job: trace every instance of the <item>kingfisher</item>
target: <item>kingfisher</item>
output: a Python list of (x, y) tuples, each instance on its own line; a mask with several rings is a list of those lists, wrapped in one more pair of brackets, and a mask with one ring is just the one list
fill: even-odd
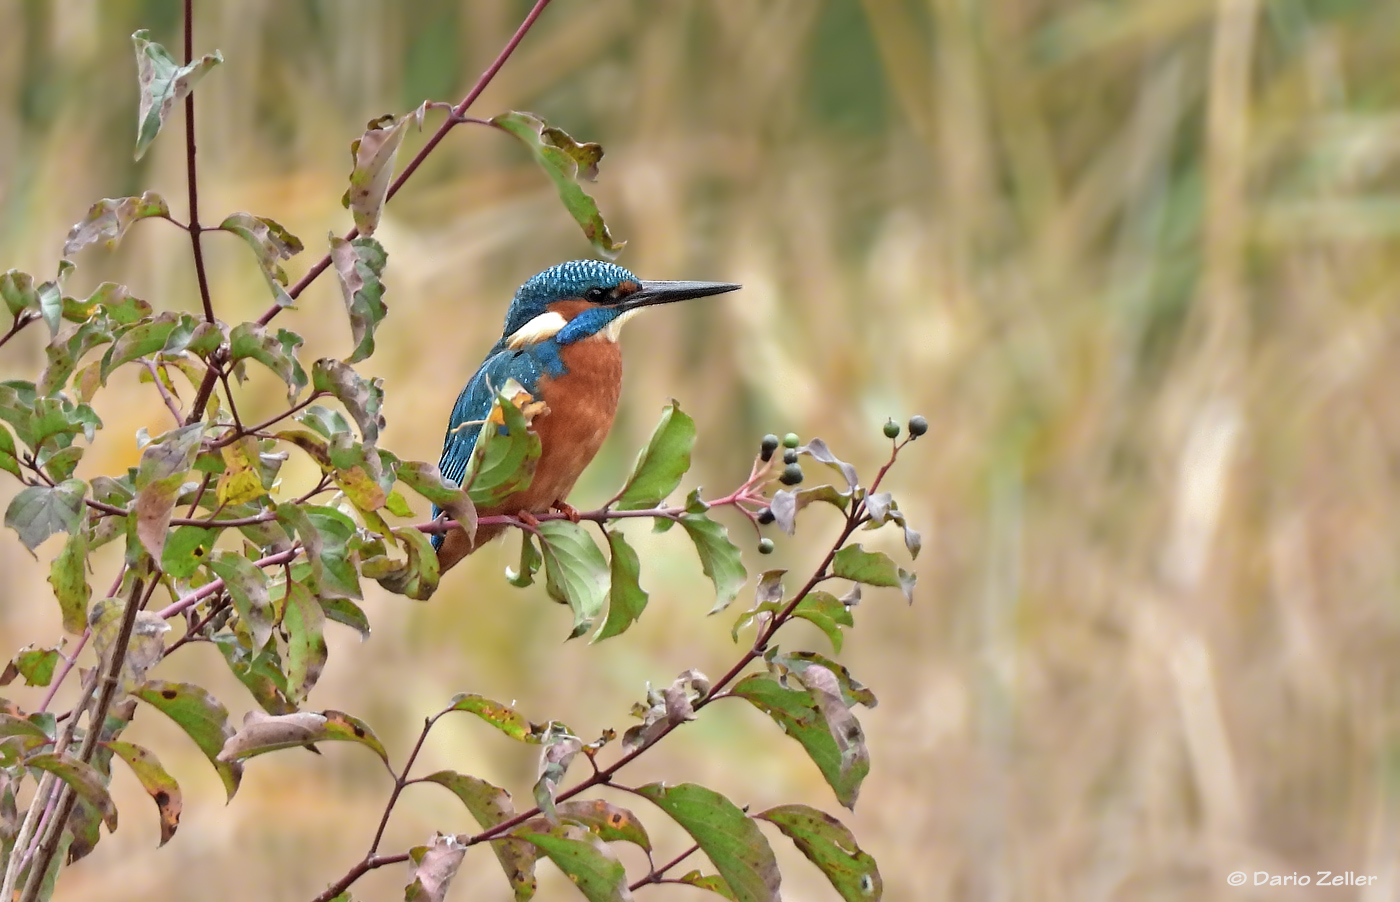
[[(490, 413), (496, 393), (512, 378), (543, 407), (531, 425), (541, 441), (541, 452), (531, 484), (494, 505), (479, 509), (479, 515), (532, 515), (553, 510), (573, 514), (565, 498), (601, 446), (613, 423), (621, 388), (622, 362), (618, 341), (623, 325), (645, 307), (722, 294), (742, 287), (735, 283), (696, 281), (642, 281), (620, 265), (594, 260), (576, 260), (555, 265), (532, 277), (518, 289), (508, 309), (501, 337), (456, 399), (447, 428), (439, 468), (446, 479), (460, 486), (482, 425)], [(433, 536), (442, 572), (505, 530), (503, 526), (482, 526), (472, 541), (461, 528)]]

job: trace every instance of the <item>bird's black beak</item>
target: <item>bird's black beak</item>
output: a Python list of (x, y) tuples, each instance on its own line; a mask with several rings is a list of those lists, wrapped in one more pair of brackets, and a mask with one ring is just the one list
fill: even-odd
[(657, 305), (710, 296), (737, 290), (743, 286), (733, 283), (694, 281), (641, 281), (639, 289), (621, 300), (618, 306), (624, 310), (632, 310), (647, 306)]

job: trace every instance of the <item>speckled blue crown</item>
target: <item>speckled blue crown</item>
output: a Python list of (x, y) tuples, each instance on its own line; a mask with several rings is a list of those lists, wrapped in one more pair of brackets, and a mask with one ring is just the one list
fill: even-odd
[(598, 260), (574, 260), (552, 266), (526, 281), (517, 291), (508, 312), (502, 337), (511, 335), (535, 317), (545, 312), (550, 302), (568, 298), (581, 297), (592, 288), (610, 289), (625, 281), (640, 281), (633, 273), (618, 265)]

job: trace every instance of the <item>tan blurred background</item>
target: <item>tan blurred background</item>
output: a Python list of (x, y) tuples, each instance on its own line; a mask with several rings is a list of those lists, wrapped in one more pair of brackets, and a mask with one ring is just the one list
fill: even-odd
[[(741, 480), (762, 432), (821, 435), (869, 476), (884, 458), (880, 423), (921, 411), (933, 425), (889, 483), (926, 538), (917, 604), (871, 591), (842, 657), (883, 702), (862, 716), (875, 762), (856, 811), (840, 814), (880, 863), (890, 900), (1391, 899), (1400, 894), (1400, 640), (1395, 322), (1400, 226), (1400, 4), (1367, 0), (709, 0), (556, 0), (473, 113), (525, 108), (608, 150), (595, 195), (641, 277), (741, 280), (744, 293), (651, 314), (629, 327), (623, 411), (609, 443), (572, 498), (582, 508), (606, 499), (669, 396), (697, 418), (701, 432), (692, 484), (723, 492)], [(344, 232), (348, 143), (371, 117), (462, 96), (529, 4), (455, 0), (200, 0), (196, 46), (227, 58), (198, 88), (204, 220), (242, 209), (276, 218), (313, 248), (291, 265), (294, 278), (321, 254), (327, 231)], [(515, 543), (477, 554), (425, 605), (371, 593), (369, 642), (333, 626), (331, 663), (311, 703), (365, 716), (401, 761), (422, 717), (462, 690), (516, 702), (531, 719), (563, 718), (582, 736), (625, 725), (630, 701), (691, 665), (716, 675), (737, 655), (685, 540), (632, 527), (652, 604), (637, 629), (599, 646), (565, 643), (567, 611), (501, 580)], [(390, 313), (367, 371), (387, 381), (388, 448), (435, 461), (447, 410), (495, 334), (513, 287), (544, 266), (589, 252), (543, 177), (506, 135), (460, 127), (391, 206), (379, 236), (389, 250)], [(175, 0), (0, 2), (0, 267), (50, 274), (66, 231), (95, 198), (158, 189), (184, 214), (180, 119), (141, 165), (131, 164), (136, 99), (130, 33), (141, 27), (178, 46)], [(308, 899), (363, 854), (389, 786), (377, 761), (353, 746), (256, 759), (228, 808), (209, 767), (170, 723), (146, 711), (131, 735), (153, 746), (186, 790), (181, 832), (160, 852), (151, 804), (125, 774), (115, 778), (123, 826), (66, 877), (59, 899)], [(812, 764), (760, 714), (729, 702), (646, 756), (631, 778), (702, 781), (757, 809), (790, 800), (837, 808)], [(118, 278), (159, 307), (198, 307), (183, 233), (143, 222), (116, 253), (85, 251), (72, 289)], [(0, 545), (0, 648), (50, 642), (61, 633), (45, 567), (8, 536)], [(479, 774), (528, 797), (534, 755), (466, 717), (439, 727), (423, 763)], [(135, 461), (134, 430), (169, 422), (154, 392), (119, 378), (97, 401), (106, 426), (78, 475), (91, 476)], [(240, 242), (209, 236), (215, 308), (229, 322), (257, 316), (269, 295)], [(408, 790), (384, 845), (391, 852), (470, 823), (456, 799), (431, 786)], [(324, 277), (279, 324), (307, 335), (307, 360), (351, 347), (337, 288)], [(252, 705), (210, 648), (190, 647), (163, 665), (167, 677), (205, 681), (240, 715)], [(1229, 871), (1314, 875), (1321, 868), (1377, 877), (1369, 888), (1230, 888)], [(495, 859), (474, 848), (452, 897), (508, 899)], [(785, 840), (776, 836), (789, 900), (837, 898)], [(771, 565), (807, 567), (835, 524), (813, 511)], [(0, 373), (33, 377), (43, 356), (37, 334), (5, 348)], [(359, 882), (356, 898), (398, 899), (406, 872), (392, 867)], [(252, 381), (242, 407), (274, 412), (277, 389)], [(545, 864), (541, 900), (577, 897)], [(825, 639), (799, 625), (785, 642), (821, 649)], [(683, 841), (647, 811), (664, 850)], [(670, 887), (646, 895), (688, 901), (701, 891)], [(756, 571), (753, 535), (731, 522)], [(113, 564), (103, 555), (93, 582), (105, 586)]]

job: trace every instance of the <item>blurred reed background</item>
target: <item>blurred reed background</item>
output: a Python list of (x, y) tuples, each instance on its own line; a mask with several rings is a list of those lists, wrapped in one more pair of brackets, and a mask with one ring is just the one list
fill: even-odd
[[(926, 537), (917, 604), (869, 592), (843, 659), (883, 702), (863, 717), (875, 764), (850, 823), (898, 900), (1394, 899), (1400, 890), (1398, 535), (1395, 284), (1400, 272), (1400, 3), (1359, 0), (711, 0), (557, 0), (473, 112), (527, 109), (608, 150), (595, 195), (642, 277), (742, 280), (745, 292), (647, 316), (629, 328), (623, 412), (610, 442), (572, 498), (582, 508), (605, 499), (670, 396), (701, 424), (693, 483), (724, 491), (741, 480), (763, 431), (820, 435), (869, 474), (885, 457), (880, 423), (921, 411), (934, 423), (890, 484)], [(205, 221), (240, 208), (275, 217), (314, 248), (291, 266), (295, 278), (350, 221), (341, 206), (351, 141), (371, 117), (462, 94), (524, 15), (525, 2), (201, 0), (196, 43), (227, 58), (197, 89)], [(686, 542), (634, 528), (653, 602), (637, 629), (601, 645), (563, 644), (567, 612), (500, 579), (514, 542), (472, 557), (428, 604), (371, 594), (372, 640), (334, 631), (331, 665), (311, 701), (367, 717), (400, 761), (422, 717), (462, 690), (515, 701), (529, 718), (564, 717), (582, 736), (625, 724), (629, 702), (689, 665), (717, 674), (736, 654)], [(389, 250), (390, 314), (367, 370), (387, 381), (388, 448), (435, 461), (450, 403), (494, 336), (512, 289), (529, 274), (588, 249), (545, 180), (507, 136), (461, 127), (392, 205), (379, 235)], [(95, 198), (158, 189), (184, 211), (179, 123), (139, 166), (131, 163), (136, 101), (130, 33), (141, 26), (178, 47), (175, 0), (11, 0), (0, 8), (0, 266), (50, 274), (67, 229)], [(362, 854), (388, 789), (379, 765), (357, 747), (257, 759), (227, 809), (209, 767), (170, 724), (147, 712), (132, 737), (153, 745), (187, 791), (181, 833), (159, 853), (154, 813), (132, 780), (116, 778), (123, 827), (62, 883), (59, 899), (307, 899)], [(642, 760), (633, 779), (700, 780), (758, 808), (792, 799), (835, 808), (814, 767), (760, 713), (722, 704)], [(86, 252), (71, 288), (117, 278), (158, 306), (198, 307), (184, 235), (143, 222), (116, 253)], [(0, 644), (48, 643), (60, 633), (45, 566), (10, 538), (0, 543)], [(471, 771), (528, 795), (534, 756), (466, 718), (440, 726), (423, 765)], [(106, 426), (78, 475), (107, 472), (136, 460), (135, 429), (168, 422), (154, 391), (119, 381), (97, 398)], [(257, 316), (269, 298), (244, 246), (210, 236), (215, 307), (228, 322)], [(348, 352), (348, 330), (334, 283), (323, 278), (280, 323), (307, 335), (307, 358)], [(431, 787), (410, 791), (388, 833), (390, 851), (470, 824), (456, 799)], [(1224, 876), (1232, 870), (1377, 875), (1370, 889), (1231, 889)], [(251, 704), (211, 650), (193, 647), (163, 666), (213, 686), (239, 717)], [(508, 893), (492, 857), (474, 849), (453, 897), (506, 900)], [(803, 568), (833, 527), (815, 510), (772, 565)], [(836, 898), (779, 837), (788, 899)], [(34, 373), (43, 357), (35, 332), (0, 359), (5, 377)], [(356, 898), (397, 898), (404, 874), (389, 868), (358, 884)], [(279, 404), (270, 383), (251, 382), (244, 410)], [(548, 874), (540, 899), (575, 899), (564, 880)], [(655, 899), (698, 899), (697, 889), (650, 890)]]

